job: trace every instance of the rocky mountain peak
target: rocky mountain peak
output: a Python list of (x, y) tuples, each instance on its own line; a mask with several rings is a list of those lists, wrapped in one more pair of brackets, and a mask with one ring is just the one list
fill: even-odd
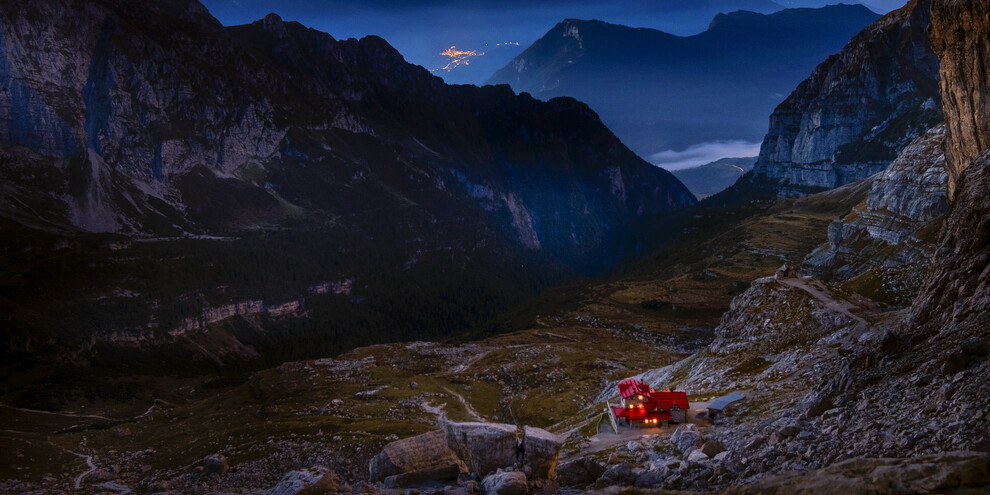
[[(588, 103), (614, 132), (640, 156), (652, 157), (667, 150), (681, 150), (696, 144), (720, 140), (758, 141), (766, 132), (766, 117), (783, 95), (791, 91), (823, 58), (839, 49), (856, 33), (879, 17), (865, 8), (827, 8), (815, 9), (787, 9), (771, 14), (737, 12), (719, 17), (710, 30), (691, 36), (678, 36), (654, 29), (629, 27), (600, 21), (567, 19), (559, 23), (490, 78), (486, 84), (510, 84), (516, 92), (527, 92), (541, 99), (567, 95)], [(721, 115), (714, 122), (709, 115)]]
[(938, 87), (938, 60), (929, 46), (927, 32), (930, 21), (928, 0), (914, 0), (903, 7), (884, 16), (858, 34), (842, 51), (822, 62), (770, 116), (770, 128), (762, 144), (759, 158), (752, 173), (756, 181), (783, 195), (798, 195), (829, 189), (865, 178), (884, 169), (906, 145), (942, 120)]
[(287, 36), (286, 26), (281, 17), (275, 13), (268, 13), (260, 22), (264, 30), (277, 38), (283, 38)]
[[(37, 0), (24, 9), (0, 9), (0, 88), (0, 167), (4, 196), (20, 200), (0, 202), (3, 226), (56, 236), (110, 235), (125, 238), (229, 238), (264, 260), (283, 256), (303, 265), (294, 287), (260, 282), (279, 270), (263, 263), (241, 262), (237, 268), (266, 274), (218, 283), (177, 275), (174, 286), (186, 293), (213, 292), (179, 310), (157, 301), (144, 315), (155, 320), (158, 336), (143, 326), (106, 321), (99, 336), (58, 314), (49, 328), (76, 328), (63, 333), (81, 337), (61, 349), (92, 342), (140, 341), (151, 346), (174, 344), (172, 331), (200, 331), (230, 317), (274, 313), (308, 321), (295, 310), (316, 286), (337, 280), (360, 280), (360, 287), (397, 291), (396, 276), (425, 283), (424, 300), (408, 307), (426, 307), (460, 277), (470, 277), (475, 290), (458, 290), (450, 311), (439, 312), (444, 322), (409, 323), (416, 328), (461, 330), (479, 321), (461, 295), (478, 294), (486, 307), (505, 307), (544, 282), (611, 265), (636, 244), (630, 240), (640, 220), (691, 206), (696, 199), (670, 174), (649, 164), (625, 147), (587, 106), (571, 100), (545, 102), (515, 94), (507, 87), (448, 86), (423, 68), (406, 63), (400, 53), (378, 36), (343, 40), (273, 15), (243, 26), (220, 27), (212, 17), (189, 14), (193, 2), (92, 2)], [(117, 282), (47, 293), (45, 301), (88, 297)], [(28, 251), (34, 237), (9, 234), (7, 240)], [(175, 300), (151, 287), (136, 290), (156, 301)], [(214, 313), (213, 308), (242, 308), (218, 320), (197, 315)], [(22, 291), (24, 307), (40, 304), (37, 291)], [(386, 341), (392, 323), (367, 335)], [(307, 301), (305, 310), (319, 314), (319, 302)], [(355, 316), (369, 306), (344, 304)], [(136, 274), (126, 278), (142, 286), (148, 278)]]

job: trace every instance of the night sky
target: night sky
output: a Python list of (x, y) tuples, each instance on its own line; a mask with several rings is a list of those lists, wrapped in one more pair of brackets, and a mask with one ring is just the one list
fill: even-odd
[[(341, 39), (375, 34), (384, 38), (401, 52), (408, 61), (425, 67), (451, 83), (481, 83), (564, 18), (595, 19), (636, 27), (650, 27), (681, 35), (690, 35), (703, 31), (716, 13), (743, 8), (768, 13), (783, 7), (819, 7), (837, 1), (819, 0), (572, 0), (490, 0), (484, 1), (452, 0), (284, 0), (276, 2), (269, 0), (201, 0), (224, 25), (246, 24), (274, 11), (286, 20), (295, 20)], [(468, 58), (468, 66), (460, 66), (448, 71), (441, 70), (451, 59), (439, 54), (451, 46), (456, 46), (457, 50), (483, 52), (484, 55)], [(907, 0), (863, 0), (863, 4), (881, 14), (904, 5)]]

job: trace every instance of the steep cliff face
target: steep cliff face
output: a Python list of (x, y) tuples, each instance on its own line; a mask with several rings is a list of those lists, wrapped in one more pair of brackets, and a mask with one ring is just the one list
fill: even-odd
[(952, 201), (925, 284), (914, 306), (913, 319), (907, 331), (925, 331), (936, 334), (946, 352), (952, 352), (950, 347), (973, 335), (984, 335), (990, 320), (990, 313), (986, 309), (990, 301), (990, 172), (990, 107), (987, 68), (990, 63), (990, 6), (978, 0), (934, 0), (933, 5), (933, 43), (942, 61), (942, 89), (947, 121), (946, 140), (946, 160)]
[[(380, 330), (363, 332), (369, 339), (381, 330), (414, 339), (417, 331), (439, 334), (475, 325), (518, 297), (578, 269), (607, 267), (619, 249), (605, 244), (639, 220), (692, 205), (696, 199), (672, 175), (645, 162), (624, 146), (586, 105), (566, 97), (545, 102), (514, 94), (509, 87), (448, 86), (422, 68), (408, 64), (386, 41), (376, 37), (342, 40), (271, 15), (248, 25), (224, 28), (196, 1), (46, 0), (0, 10), (0, 223), (8, 268), (32, 274), (8, 280), (11, 297), (0, 302), (16, 321), (4, 327), (23, 336), (43, 327), (90, 342), (89, 335), (160, 335), (209, 309), (251, 300), (308, 302), (302, 317), (342, 324), (341, 314), (360, 315)], [(310, 297), (307, 286), (341, 278), (357, 280), (350, 303)], [(65, 247), (78, 264), (54, 267), (43, 251)], [(105, 250), (107, 235), (120, 244), (120, 235), (147, 241), (121, 250)], [(413, 294), (401, 311), (390, 301), (395, 290)], [(429, 321), (399, 323), (403, 311), (418, 313)], [(79, 276), (97, 265), (100, 276)], [(392, 309), (362, 304), (372, 298)], [(14, 347), (30, 348), (20, 337)], [(251, 321), (255, 331), (268, 323)], [(448, 308), (424, 313), (422, 307)]]
[[(506, 90), (453, 88), (408, 63), (384, 41), (375, 37), (339, 42), (328, 35), (270, 16), (253, 24), (224, 30), (197, 2), (176, 1), (146, 8), (133, 2), (68, 2), (48, 1), (4, 11), (0, 39), (0, 75), (6, 89), (0, 97), (0, 141), (9, 151), (17, 147), (69, 163), (59, 163), (69, 177), (68, 187), (78, 204), (104, 203), (105, 223), (81, 226), (94, 230), (154, 231), (127, 207), (146, 209), (148, 200), (122, 206), (116, 196), (140, 190), (139, 200), (159, 199), (181, 212), (189, 205), (180, 183), (198, 166), (219, 178), (237, 177), (264, 204), (287, 193), (273, 169), (309, 159), (355, 162), (374, 153), (369, 147), (391, 148), (392, 161), (405, 154), (439, 196), (463, 195), (470, 187), (447, 191), (443, 185), (461, 176), (493, 188), (501, 204), (497, 209), (516, 224), (540, 216), (536, 230), (548, 237), (559, 234), (551, 218), (531, 195), (523, 195), (505, 168), (521, 167), (520, 176), (538, 176), (555, 184), (557, 201), (577, 201), (596, 217), (595, 225), (615, 226), (633, 217), (679, 208), (693, 202), (690, 194), (668, 175), (654, 170), (625, 149), (584, 106), (569, 101), (544, 104), (513, 96)], [(523, 244), (532, 246), (528, 226), (516, 226)], [(210, 227), (194, 220), (179, 226), (193, 231)], [(535, 153), (513, 154), (521, 144), (534, 149)], [(307, 198), (296, 197), (293, 203), (306, 208)], [(591, 239), (574, 232), (583, 244)], [(350, 133), (359, 139), (341, 139)]]
[(985, 2), (961, 0), (932, 1), (932, 45), (941, 60), (941, 81), (942, 99), (945, 112), (953, 116), (949, 121), (946, 146), (950, 197), (954, 197), (956, 188), (964, 171), (982, 152), (990, 147), (990, 107), (987, 103), (987, 96), (990, 92), (990, 74), (986, 65), (990, 57), (990, 40), (986, 34), (990, 26), (990, 7)]
[(944, 141), (944, 126), (939, 126), (918, 138), (905, 148), (886, 170), (874, 178), (866, 201), (844, 218), (833, 222), (828, 229), (828, 242), (807, 256), (802, 266), (803, 273), (817, 276), (831, 283), (841, 283), (853, 280), (852, 285), (869, 297), (902, 306), (908, 305), (916, 296), (935, 248), (936, 231), (947, 208), (945, 163), (942, 148)]
[(842, 51), (823, 62), (771, 115), (770, 128), (762, 144), (760, 155), (751, 177), (746, 179), (763, 185), (782, 195), (804, 194), (835, 187), (868, 177), (886, 168), (904, 146), (939, 122), (942, 118), (938, 94), (938, 60), (930, 49), (926, 32), (930, 23), (929, 0), (913, 0), (904, 7), (888, 14), (855, 36)]

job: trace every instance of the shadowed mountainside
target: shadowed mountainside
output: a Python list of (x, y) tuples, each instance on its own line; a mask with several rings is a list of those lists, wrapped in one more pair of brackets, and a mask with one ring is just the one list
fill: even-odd
[(25, 357), (63, 346), (114, 361), (116, 350), (164, 352), (164, 362), (186, 352), (224, 362), (226, 357), (285, 356), (384, 340), (441, 336), (471, 328), (542, 288), (580, 272), (610, 266), (626, 248), (610, 241), (625, 236), (634, 223), (690, 206), (696, 200), (674, 177), (635, 156), (580, 102), (563, 98), (545, 102), (513, 94), (508, 87), (449, 86), (420, 67), (410, 65), (382, 38), (340, 40), (273, 15), (248, 25), (223, 28), (197, 1), (156, 2), (47, 0), (0, 11), (0, 173), (3, 177), (4, 333), (9, 348)]

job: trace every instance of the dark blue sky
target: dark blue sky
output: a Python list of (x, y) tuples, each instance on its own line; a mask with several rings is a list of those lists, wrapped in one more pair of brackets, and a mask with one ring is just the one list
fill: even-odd
[[(650, 27), (681, 35), (688, 35), (703, 31), (715, 13), (741, 9), (770, 12), (783, 7), (819, 7), (839, 0), (514, 0), (489, 1), (451, 0), (285, 0), (274, 2), (270, 0), (201, 0), (224, 25), (246, 24), (274, 11), (286, 20), (296, 20), (306, 25), (329, 33), (339, 40), (373, 34), (383, 37), (399, 50), (408, 61), (425, 67), (452, 83), (481, 83), (564, 18), (596, 19), (637, 27)], [(485, 53), (468, 59), (469, 64), (449, 71), (440, 70), (450, 59), (439, 55), (449, 46)], [(905, 4), (907, 0), (862, 0), (863, 4), (881, 14)]]

